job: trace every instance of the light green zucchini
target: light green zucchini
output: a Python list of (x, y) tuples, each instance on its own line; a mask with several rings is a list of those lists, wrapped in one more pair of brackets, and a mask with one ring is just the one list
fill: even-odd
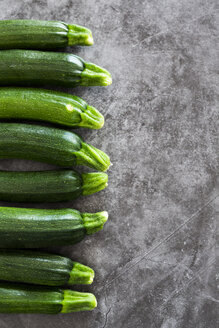
[(0, 119), (23, 119), (43, 121), (62, 125), (70, 127), (82, 127), (94, 129), (100, 129), (104, 124), (104, 117), (97, 109), (88, 105), (82, 98), (65, 93), (49, 90), (25, 88), (0, 88)]

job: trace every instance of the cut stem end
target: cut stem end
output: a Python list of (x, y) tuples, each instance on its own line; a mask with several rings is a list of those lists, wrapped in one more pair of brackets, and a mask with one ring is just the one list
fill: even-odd
[(68, 44), (69, 46), (80, 45), (85, 46), (89, 46), (93, 45), (93, 41), (92, 32), (88, 29), (84, 27), (77, 25), (68, 25)]
[(82, 213), (81, 215), (83, 220), (87, 235), (90, 235), (102, 230), (104, 225), (108, 219), (108, 212), (104, 211), (103, 212), (93, 213)]
[(112, 84), (112, 78), (110, 73), (105, 69), (98, 66), (94, 64), (85, 62), (84, 65), (86, 66), (81, 74), (81, 78), (80, 85), (85, 86), (107, 86)]
[(93, 146), (83, 142), (81, 142), (81, 149), (78, 151), (74, 153), (74, 154), (76, 158), (76, 164), (79, 165), (84, 165), (95, 169), (99, 171), (105, 171), (109, 168), (110, 164), (110, 159), (107, 154), (106, 154), (102, 151), (94, 147)]
[(91, 284), (93, 281), (95, 273), (94, 272), (90, 267), (84, 265), (77, 262), (73, 262), (73, 267), (70, 273), (70, 277), (68, 283), (69, 285), (78, 284)]
[(96, 298), (93, 294), (89, 293), (83, 293), (70, 290), (64, 290), (64, 295), (62, 303), (62, 309), (61, 313), (68, 313), (82, 311), (88, 311), (93, 309), (97, 306), (97, 302)]
[(102, 190), (106, 188), (108, 184), (108, 175), (105, 173), (95, 172), (91, 172), (93, 173), (82, 173), (82, 178), (83, 182), (82, 187), (82, 194), (85, 195), (90, 195), (97, 192)]
[(104, 123), (104, 118), (102, 114), (95, 108), (93, 107), (88, 105), (86, 109), (83, 113), (80, 114), (81, 118), (81, 122), (78, 125), (81, 127), (89, 128), (94, 129), (99, 129), (103, 127)]

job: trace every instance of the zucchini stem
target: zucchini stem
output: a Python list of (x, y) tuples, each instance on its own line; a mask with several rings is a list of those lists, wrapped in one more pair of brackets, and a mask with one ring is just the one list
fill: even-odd
[(83, 183), (82, 184), (82, 195), (90, 195), (104, 189), (108, 186), (108, 175), (105, 173), (95, 172), (91, 172), (93, 173), (83, 173), (81, 174)]
[(76, 158), (76, 165), (84, 165), (95, 169), (99, 171), (105, 171), (109, 168), (110, 164), (110, 159), (107, 154), (106, 154), (102, 151), (94, 147), (93, 146), (83, 142), (81, 142), (81, 148), (78, 152), (74, 152), (74, 154)]
[(82, 218), (83, 220), (87, 235), (93, 234), (103, 229), (104, 224), (105, 224), (108, 219), (108, 212), (106, 211), (102, 211), (104, 212), (92, 213), (81, 213)]
[(62, 307), (61, 313), (68, 313), (82, 311), (90, 310), (94, 309), (97, 305), (97, 301), (95, 296), (93, 294), (89, 293), (83, 293), (75, 291), (69, 290), (64, 290), (63, 296)]
[(104, 86), (111, 85), (112, 83), (112, 79), (111, 75), (107, 70), (96, 65), (92, 63), (90, 63), (84, 62), (84, 69), (81, 73), (81, 78), (80, 85), (85, 86)]
[(79, 125), (77, 126), (94, 129), (99, 129), (103, 127), (104, 123), (104, 118), (102, 114), (95, 108), (91, 106), (87, 105), (87, 107), (84, 112), (83, 112), (80, 114), (81, 118), (81, 122), (77, 124)]
[(78, 284), (91, 284), (93, 281), (95, 273), (94, 272), (90, 267), (84, 265), (77, 262), (73, 262), (73, 267), (70, 273), (70, 277), (68, 283), (69, 285)]
[(89, 46), (93, 45), (93, 41), (92, 32), (88, 29), (84, 27), (77, 25), (68, 25), (68, 35), (67, 33), (68, 40), (68, 44), (69, 46), (80, 45)]

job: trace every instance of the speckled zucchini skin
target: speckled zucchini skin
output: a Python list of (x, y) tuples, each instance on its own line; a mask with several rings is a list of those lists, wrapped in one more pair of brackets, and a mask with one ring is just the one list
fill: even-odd
[(65, 130), (37, 125), (14, 123), (1, 123), (0, 130), (0, 158), (11, 158), (35, 160), (35, 161), (44, 162), (65, 167), (70, 167), (76, 165), (76, 157), (74, 156), (74, 152), (80, 151), (82, 139), (77, 135)]
[(70, 273), (73, 267), (73, 262), (68, 258), (53, 254), (46, 253), (42, 252), (38, 252), (22, 250), (0, 250), (0, 280), (25, 283), (45, 285), (54, 286), (59, 286), (67, 284), (70, 277)]
[(80, 212), (72, 210), (54, 210), (40, 211), (36, 209), (9, 208), (3, 207), (0, 210), (0, 248), (36, 248), (52, 246), (57, 246), (70, 244), (74, 244), (82, 240), (85, 236), (86, 232)]

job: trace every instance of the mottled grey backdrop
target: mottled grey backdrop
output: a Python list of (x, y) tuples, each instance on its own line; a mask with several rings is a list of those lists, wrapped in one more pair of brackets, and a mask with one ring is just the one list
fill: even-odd
[[(106, 124), (101, 131), (80, 131), (86, 140), (110, 154), (113, 164), (109, 173), (109, 188), (97, 194), (71, 203), (56, 206), (71, 206), (83, 211), (109, 210), (110, 218), (103, 231), (73, 247), (64, 247), (60, 252), (93, 267), (96, 272), (96, 280), (92, 286), (77, 289), (96, 293), (98, 300), (98, 307), (94, 312), (54, 316), (36, 315), (0, 315), (0, 328), (66, 328), (70, 327), (87, 328), (161, 328), (213, 328), (217, 327), (217, 307), (216, 242), (217, 168), (216, 125), (218, 106), (218, 22), (217, 0), (107, 0), (46, 0), (0, 0), (0, 19), (29, 18), (66, 21), (84, 25), (92, 29), (96, 45), (89, 48), (77, 48), (69, 50), (110, 70), (113, 77), (113, 85), (109, 87), (78, 88), (65, 90), (82, 97), (105, 114)], [(50, 166), (22, 161), (0, 161), (0, 169), (42, 169)]]

